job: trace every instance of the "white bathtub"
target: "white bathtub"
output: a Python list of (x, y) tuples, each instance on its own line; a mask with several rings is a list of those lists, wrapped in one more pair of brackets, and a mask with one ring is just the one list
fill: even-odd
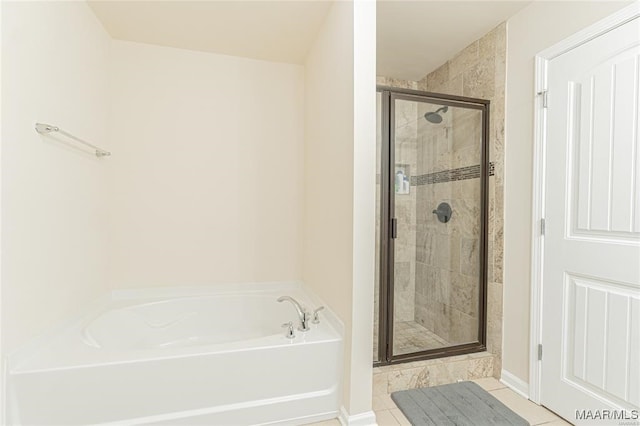
[(287, 339), (281, 324), (289, 321), (298, 322), (296, 311), (289, 302), (276, 302), (278, 296), (291, 295), (312, 311), (319, 303), (297, 284), (252, 284), (185, 290), (149, 290), (114, 293), (102, 306), (42, 340), (10, 361), (9, 373), (10, 413), (13, 424), (34, 425), (140, 424), (207, 425), (300, 424), (337, 417), (340, 404), (343, 347), (342, 326), (329, 309), (322, 310), (320, 324), (311, 324), (311, 330), (304, 333), (296, 330), (295, 339)]

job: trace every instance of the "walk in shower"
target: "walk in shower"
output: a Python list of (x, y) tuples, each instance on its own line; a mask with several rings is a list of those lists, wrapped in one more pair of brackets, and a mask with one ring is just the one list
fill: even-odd
[(488, 155), (489, 101), (379, 86), (377, 96), (378, 125), (377, 134), (376, 285), (373, 360), (378, 365), (445, 356), (485, 350), (486, 337), (486, 273), (488, 193), (487, 188), (490, 171)]

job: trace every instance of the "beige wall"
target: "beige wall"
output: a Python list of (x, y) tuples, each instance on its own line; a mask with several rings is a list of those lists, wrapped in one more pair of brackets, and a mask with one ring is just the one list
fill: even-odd
[(3, 2), (2, 35), (2, 338), (6, 354), (106, 290), (107, 186), (107, 169), (110, 159), (98, 159), (89, 151), (83, 151), (65, 138), (55, 139), (38, 135), (34, 130), (34, 123), (40, 121), (56, 125), (105, 148), (110, 148), (107, 125), (109, 38), (85, 2)]
[[(305, 187), (303, 280), (334, 309), (345, 325), (344, 406), (352, 416), (371, 410), (371, 358), (373, 302), (375, 151), (375, 88), (375, 5), (358, 2), (336, 2), (331, 8), (305, 63), (305, 126), (304, 179)], [(354, 73), (359, 79), (354, 83)]]
[(345, 327), (349, 335), (352, 304), (352, 289), (353, 215), (353, 77), (353, 39), (351, 34), (353, 23), (353, 9), (350, 5), (337, 3), (332, 7), (318, 36), (306, 59), (305, 68), (305, 119), (304, 180), (305, 184), (304, 211), (304, 247), (303, 278), (336, 312), (345, 323)]
[(132, 287), (174, 285), (197, 285), (221, 282), (247, 282), (299, 280), (301, 276), (303, 177), (303, 119), (304, 72), (302, 66), (270, 62), (119, 41), (112, 41), (110, 126), (113, 156), (108, 159), (110, 166), (109, 230), (110, 278), (113, 287)]
[[(3, 207), (3, 247), (3, 276), (3, 338), (13, 348), (110, 288), (253, 281), (305, 280), (338, 314), (346, 326), (344, 405), (349, 415), (368, 415), (371, 409), (371, 362), (374, 258), (375, 116), (375, 2), (335, 2), (304, 66), (269, 62), (110, 40), (84, 3), (12, 4), (2, 23), (24, 40), (3, 52), (3, 92), (3, 107), (11, 105), (11, 114), (4, 114), (2, 158), (12, 157), (12, 163), (3, 162)], [(50, 121), (113, 151), (113, 157), (101, 160), (39, 137), (32, 130), (35, 120)], [(4, 92), (6, 81), (11, 81), (9, 94)]]
[(507, 87), (506, 110), (505, 179), (505, 223), (504, 318), (503, 361), (504, 369), (528, 383), (529, 361), (529, 343), (531, 243), (532, 173), (534, 83), (534, 58), (537, 53), (623, 7), (629, 2), (552, 2), (538, 1), (532, 3), (507, 21)]
[[(207, 283), (304, 279), (338, 313), (347, 328), (343, 403), (350, 415), (367, 415), (371, 408), (371, 333), (373, 312), (375, 145), (375, 2), (335, 2), (303, 67), (118, 41), (111, 42), (84, 3), (16, 6), (10, 20), (25, 26), (26, 45), (15, 44), (13, 66), (3, 68), (3, 78), (20, 76), (25, 82), (2, 99), (17, 112), (2, 117), (13, 125), (3, 128), (2, 159), (11, 156), (16, 163), (3, 163), (3, 183), (12, 180), (3, 190), (3, 206), (14, 205), (3, 210), (3, 265), (15, 265), (3, 270), (3, 315), (14, 347), (111, 287), (135, 287)], [(114, 152), (112, 157), (101, 160), (41, 139), (31, 130), (36, 119), (56, 123)], [(43, 68), (53, 71), (43, 79)]]
[(304, 210), (304, 230), (303, 279), (337, 314), (345, 325), (345, 349), (343, 387), (343, 402), (348, 408), (350, 391), (350, 372), (352, 351), (353, 269), (352, 257), (353, 249), (353, 123), (353, 6), (347, 3), (336, 3), (331, 8), (313, 46), (308, 54), (305, 64), (305, 122), (304, 179), (305, 187)]

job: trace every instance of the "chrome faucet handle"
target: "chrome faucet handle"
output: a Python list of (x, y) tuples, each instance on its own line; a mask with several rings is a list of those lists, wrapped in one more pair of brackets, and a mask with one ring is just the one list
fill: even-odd
[(310, 330), (310, 326), (309, 325), (311, 321), (312, 317), (311, 313), (303, 307), (303, 319), (300, 326), (298, 329), (299, 331), (306, 332)]
[(321, 323), (320, 322), (319, 317), (319, 311), (323, 310), (325, 306), (321, 306), (314, 310), (313, 314), (313, 318), (312, 323), (317, 324)]
[(291, 321), (281, 325), (282, 328), (287, 328), (287, 330), (284, 336), (290, 339), (296, 338), (295, 337), (295, 335), (293, 323)]

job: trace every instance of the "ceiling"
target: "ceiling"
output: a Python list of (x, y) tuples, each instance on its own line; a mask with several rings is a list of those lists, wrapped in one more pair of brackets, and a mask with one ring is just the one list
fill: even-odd
[(377, 75), (416, 81), (437, 68), (465, 47), (532, 2), (530, 1), (433, 1), (429, 0), (415, 1), (386, 0), (377, 2)]
[(293, 1), (135, 1), (113, 1), (88, 1), (90, 6), (109, 34), (116, 39), (201, 51), (273, 61), (302, 64), (320, 28), (331, 5), (330, 1), (297, 0)]
[[(88, 3), (109, 34), (116, 39), (280, 62), (302, 64), (332, 4), (326, 0), (178, 0), (170, 1), (90, 0)], [(470, 43), (480, 37), (527, 5), (530, 1), (434, 0), (377, 0), (377, 74), (385, 76), (417, 81), (445, 62)]]

